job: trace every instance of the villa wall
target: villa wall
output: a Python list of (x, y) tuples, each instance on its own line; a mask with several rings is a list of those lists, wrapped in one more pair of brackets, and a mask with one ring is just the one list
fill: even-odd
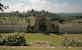
[(59, 32), (62, 33), (82, 33), (82, 23), (66, 23), (62, 24), (59, 24)]
[(1, 25), (0, 23), (0, 32), (25, 32), (27, 27), (27, 25), (7, 25), (9, 24), (5, 25)]

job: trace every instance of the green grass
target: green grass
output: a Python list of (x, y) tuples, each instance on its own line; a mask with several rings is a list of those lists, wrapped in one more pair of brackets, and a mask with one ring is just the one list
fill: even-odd
[[(40, 33), (23, 33), (25, 37), (27, 43), (34, 43), (40, 41), (38, 42), (43, 41), (50, 43), (49, 44), (49, 45), (56, 46), (62, 46), (62, 44), (65, 38), (70, 39), (77, 39), (82, 41), (82, 34), (65, 34), (59, 35), (53, 34), (47, 35)], [(7, 39), (6, 35), (10, 34), (13, 35), (13, 33), (6, 33), (2, 33), (0, 34), (4, 36), (4, 39), (6, 37)], [(18, 32), (14, 33), (15, 34), (19, 34), (21, 33), (16, 33)]]
[[(45, 48), (41, 48), (29, 47), (22, 48), (20, 47), (13, 48), (11, 47), (3, 47), (5, 48), (1, 47), (0, 46), (0, 50), (82, 50), (82, 48), (66, 48), (60, 47), (62, 44), (64, 38), (73, 39), (77, 39), (82, 40), (82, 34), (67, 34), (59, 35), (53, 34), (47, 35), (39, 33), (33, 33), (35, 34), (31, 33), (25, 33), (25, 35), (24, 35), (27, 42), (28, 43), (32, 43), (30, 42), (34, 43), (32, 42), (43, 41), (48, 41), (50, 45), (57, 46), (56, 48), (47, 48), (43, 47)], [(59, 48), (58, 49), (58, 47), (59, 47)]]
[(48, 41), (49, 43), (50, 44), (54, 46), (62, 46), (63, 39), (67, 38), (70, 39), (77, 39), (82, 40), (82, 35), (81, 37), (82, 34), (68, 34), (58, 35), (54, 34), (48, 35), (37, 33), (39, 34), (33, 34), (29, 33), (25, 35), (25, 37), (27, 41), (27, 42), (31, 42), (42, 41)]

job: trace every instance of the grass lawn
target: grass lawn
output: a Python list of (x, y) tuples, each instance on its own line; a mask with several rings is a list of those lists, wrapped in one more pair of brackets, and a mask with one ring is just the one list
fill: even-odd
[(68, 34), (58, 35), (54, 34), (48, 35), (37, 33), (39, 34), (35, 34), (27, 33), (29, 34), (25, 34), (25, 37), (27, 41), (27, 43), (31, 42), (42, 41), (47, 41), (50, 45), (57, 46), (61, 46), (63, 41), (63, 39), (67, 38), (70, 39), (77, 39), (82, 40), (82, 34)]

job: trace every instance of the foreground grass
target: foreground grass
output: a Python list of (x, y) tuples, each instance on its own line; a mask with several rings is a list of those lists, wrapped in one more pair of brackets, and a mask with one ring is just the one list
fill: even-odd
[(28, 42), (32, 42), (33, 43), (39, 41), (47, 41), (50, 45), (57, 46), (62, 46), (63, 39), (67, 38), (70, 39), (75, 39), (82, 40), (82, 34), (67, 34), (59, 35), (53, 34), (47, 35), (39, 33), (35, 34), (33, 34), (29, 33), (25, 35), (25, 37), (27, 41)]
[[(51, 46), (59, 47), (64, 45), (62, 45), (63, 43), (65, 38), (68, 39), (73, 39), (82, 41), (82, 34), (64, 34), (60, 35), (54, 34), (46, 35), (42, 33), (20, 33), (16, 32), (14, 33), (0, 33), (1, 36), (3, 36), (3, 39), (8, 37), (6, 36), (8, 35), (12, 35), (16, 34), (20, 35), (24, 35), (25, 39), (27, 44), (33, 44), (37, 42), (45, 42), (49, 44)], [(2, 39), (2, 38), (1, 37), (1, 39)]]
[(29, 47), (27, 46), (23, 48), (24, 47), (18, 47), (20, 46), (16, 47), (17, 46), (13, 47), (2, 47), (1, 45), (0, 50), (82, 50), (82, 48), (81, 47), (77, 47), (73, 48), (74, 47), (70, 48), (64, 48), (62, 45), (63, 39), (67, 38), (70, 39), (77, 39), (82, 40), (82, 34), (65, 34), (59, 35), (53, 34), (47, 35), (39, 33), (34, 33), (36, 34), (30, 33), (23, 33), (26, 35), (24, 35), (27, 42), (28, 43), (33, 43), (39, 41), (46, 41), (51, 45), (56, 47), (54, 48), (48, 48), (44, 47), (42, 48), (33, 46)]

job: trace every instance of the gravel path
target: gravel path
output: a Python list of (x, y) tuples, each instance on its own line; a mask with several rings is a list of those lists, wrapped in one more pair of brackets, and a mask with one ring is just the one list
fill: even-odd
[(0, 48), (82, 48), (82, 47), (40, 47), (28, 46), (0, 46)]

